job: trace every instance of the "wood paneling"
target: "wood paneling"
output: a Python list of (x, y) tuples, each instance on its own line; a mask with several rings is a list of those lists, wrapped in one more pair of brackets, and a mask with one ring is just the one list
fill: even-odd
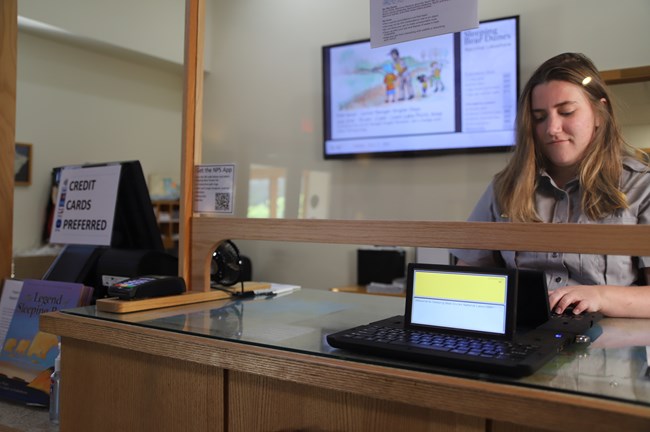
[(197, 363), (148, 354), (144, 352), (117, 348), (95, 343), (82, 342), (65, 338), (61, 356), (61, 430), (72, 431), (114, 432), (169, 431), (223, 431), (223, 373), (221, 369)]
[(229, 403), (228, 408), (228, 430), (237, 431), (285, 431), (289, 430), (312, 431), (330, 431), (385, 432), (402, 431), (475, 432), (486, 431), (486, 419), (454, 413), (419, 407), (399, 402), (386, 401), (381, 399), (297, 384), (246, 373), (230, 372), (228, 382)]

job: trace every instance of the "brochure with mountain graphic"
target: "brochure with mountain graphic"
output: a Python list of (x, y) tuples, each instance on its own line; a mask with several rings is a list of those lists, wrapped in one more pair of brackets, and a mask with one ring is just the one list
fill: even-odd
[(76, 283), (29, 279), (24, 281), (8, 280), (4, 281), (2, 296), (0, 300), (0, 397), (35, 405), (49, 405), (50, 375), (53, 371), (55, 359), (59, 352), (57, 336), (39, 330), (39, 319), (41, 314), (65, 309), (69, 309), (88, 304), (92, 296), (92, 288)]

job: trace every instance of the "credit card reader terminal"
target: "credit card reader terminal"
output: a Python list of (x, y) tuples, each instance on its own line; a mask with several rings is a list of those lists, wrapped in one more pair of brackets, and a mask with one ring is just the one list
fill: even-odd
[(183, 278), (175, 276), (147, 275), (145, 276), (140, 276), (115, 283), (108, 288), (108, 295), (114, 297), (125, 300), (175, 295), (180, 294), (186, 291), (186, 285)]

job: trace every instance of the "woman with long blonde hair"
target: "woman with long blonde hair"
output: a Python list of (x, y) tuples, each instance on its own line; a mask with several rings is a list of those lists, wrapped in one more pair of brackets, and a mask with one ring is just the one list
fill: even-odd
[[(614, 113), (609, 92), (592, 61), (582, 54), (564, 53), (547, 60), (533, 74), (522, 91), (517, 117), (516, 143), (512, 157), (505, 168), (496, 175), (470, 216), (470, 221), (567, 223), (650, 224), (650, 175), (647, 155), (627, 144), (623, 138)], [(561, 313), (572, 304), (574, 313), (599, 311), (610, 316), (650, 316), (650, 257), (633, 257), (559, 253), (454, 250), (461, 263), (474, 265), (505, 266), (512, 268), (544, 270), (550, 292), (550, 303), (555, 312)]]

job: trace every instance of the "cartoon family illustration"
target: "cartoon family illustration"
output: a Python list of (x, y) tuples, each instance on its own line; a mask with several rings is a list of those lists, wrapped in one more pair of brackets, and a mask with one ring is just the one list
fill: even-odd
[[(380, 68), (375, 68), (376, 72), (380, 70), (384, 73), (383, 81), (385, 89), (385, 102), (388, 103), (413, 99), (415, 95), (412, 76), (412, 72), (409, 68), (405, 59), (401, 57), (398, 49), (394, 48), (390, 51), (391, 62), (385, 64)], [(444, 91), (445, 87), (442, 78), (442, 63), (434, 60), (429, 64), (430, 70), (426, 73), (419, 74), (415, 77), (420, 86), (421, 97), (426, 97), (430, 87), (433, 92)]]

